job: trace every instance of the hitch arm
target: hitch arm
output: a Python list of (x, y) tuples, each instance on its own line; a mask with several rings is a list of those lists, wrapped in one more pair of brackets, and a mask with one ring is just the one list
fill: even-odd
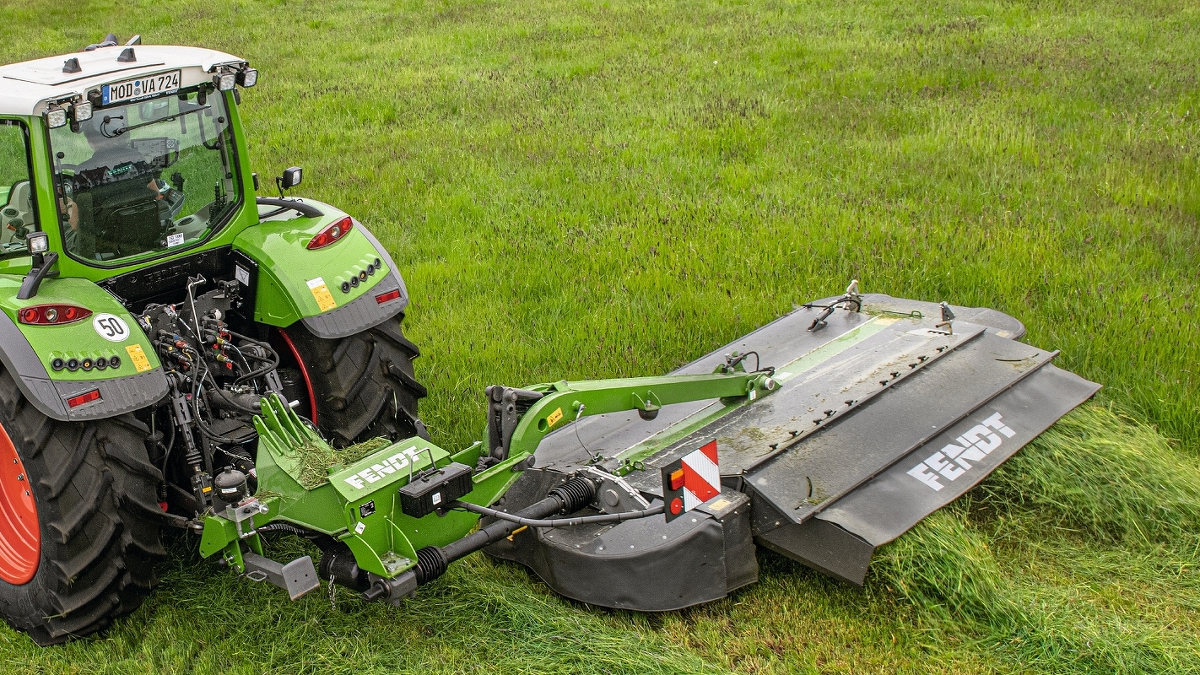
[(529, 456), (533, 454), (544, 437), (569, 422), (588, 416), (634, 410), (638, 410), (644, 419), (652, 419), (662, 405), (714, 399), (739, 399), (750, 401), (775, 389), (776, 383), (769, 373), (760, 371), (651, 377), (554, 383), (531, 388), (543, 394), (527, 411), (516, 426), (506, 447), (508, 457)]

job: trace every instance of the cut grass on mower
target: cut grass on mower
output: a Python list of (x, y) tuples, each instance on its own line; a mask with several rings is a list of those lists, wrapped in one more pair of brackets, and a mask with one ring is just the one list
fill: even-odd
[(296, 448), (299, 459), (299, 484), (307, 490), (311, 490), (329, 482), (329, 477), (332, 468), (348, 466), (389, 445), (391, 441), (385, 438), (378, 437), (338, 450), (329, 445), (306, 442)]
[[(398, 609), (312, 594), (295, 603), (196, 559), (194, 540), (176, 541), (156, 595), (105, 635), (47, 651), (0, 627), (0, 663), (13, 672), (467, 673), (985, 673), (989, 672), (1182, 673), (1200, 672), (1199, 472), (1200, 145), (1200, 14), (1192, 3), (1148, 1), (739, 3), (713, 2), (267, 1), (67, 4), (6, 3), (5, 63), (78, 49), (111, 31), (157, 43), (202, 44), (246, 56), (263, 75), (245, 96), (253, 168), (266, 178), (293, 164), (307, 168), (302, 193), (341, 205), (373, 229), (393, 254), (414, 298), (405, 325), (422, 352), (417, 375), (430, 388), (421, 413), (438, 445), (458, 449), (477, 437), (484, 424), (483, 386), (664, 373), (810, 300), (839, 292), (852, 277), (868, 292), (996, 308), (1027, 323), (1030, 343), (1061, 350), (1060, 365), (1104, 385), (1099, 401), (1073, 414), (1015, 456), (972, 493), (879, 552), (865, 590), (850, 588), (770, 553), (760, 553), (762, 582), (706, 607), (654, 616), (602, 611), (555, 597), (523, 569), (474, 555)], [(302, 550), (302, 542), (280, 537), (272, 547)]]

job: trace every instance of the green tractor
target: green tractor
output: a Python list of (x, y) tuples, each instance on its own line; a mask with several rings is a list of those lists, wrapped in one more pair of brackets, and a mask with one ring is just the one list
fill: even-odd
[[(254, 86), (258, 73), (240, 58), (207, 49), (118, 44), (111, 38), (78, 54), (0, 67), (0, 282), (0, 360), (0, 465), (0, 612), (42, 645), (89, 633), (137, 607), (155, 582), (154, 564), (164, 553), (160, 539), (163, 528), (184, 527), (211, 508), (214, 477), (231, 466), (254, 479), (255, 429), (251, 420), (261, 396), (275, 392), (338, 447), (377, 437), (423, 436), (415, 405), (426, 390), (412, 377), (417, 348), (403, 336), (400, 324), (408, 298), (403, 280), (385, 249), (362, 224), (334, 207), (313, 201), (257, 198), (238, 111), (241, 89)], [(301, 182), (301, 170), (293, 167), (278, 180), (281, 192)]]
[[(1099, 387), (1050, 364), (1056, 354), (1023, 344), (1021, 322), (993, 310), (860, 294), (855, 281), (843, 294), (812, 302), (666, 376), (487, 387), (483, 439), (459, 451), (434, 445), (416, 413), (425, 392), (412, 373), (418, 350), (400, 331), (409, 294), (394, 262), (363, 224), (328, 204), (285, 196), (302, 178), (296, 167), (276, 179), (279, 197), (258, 197), (237, 107), (259, 74), (239, 57), (205, 49), (121, 44), (111, 36), (79, 53), (0, 67), (0, 287), (0, 443), (0, 614), (43, 646), (93, 633), (136, 608), (153, 588), (165, 531), (199, 534), (199, 550), (250, 580), (271, 582), (296, 599), (326, 582), (355, 590), (366, 601), (404, 602), (462, 557), (479, 550), (526, 565), (559, 594), (592, 604), (638, 611), (669, 611), (720, 598), (759, 578), (754, 546), (763, 545), (849, 583), (863, 584), (874, 551), (968, 489)], [(265, 556), (264, 538), (301, 535), (320, 549), (319, 559), (273, 560)]]

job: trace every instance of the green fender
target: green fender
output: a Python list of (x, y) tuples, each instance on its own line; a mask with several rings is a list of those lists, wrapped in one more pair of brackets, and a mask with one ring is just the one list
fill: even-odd
[[(23, 277), (0, 273), (0, 358), (22, 392), (40, 412), (59, 421), (79, 421), (109, 417), (142, 408), (161, 399), (168, 391), (167, 381), (154, 349), (135, 318), (107, 292), (87, 279), (49, 277), (43, 281), (36, 295), (26, 300), (15, 299)], [(25, 308), (44, 305), (70, 305), (88, 310), (91, 314), (76, 321), (51, 325), (31, 325), (20, 321), (19, 312)], [(74, 361), (80, 365), (74, 370), (55, 366), (58, 359), (64, 364)], [(114, 356), (118, 360), (116, 369), (107, 365)], [(102, 358), (106, 367), (97, 367)]]
[[(307, 199), (304, 203), (323, 212), (321, 216), (280, 219), (268, 218), (242, 232), (232, 245), (257, 264), (257, 270), (244, 272), (257, 275), (254, 320), (266, 324), (284, 328), (300, 321), (316, 336), (328, 339), (345, 337), (362, 331), (402, 312), (408, 303), (407, 289), (392, 259), (371, 232), (358, 221), (351, 219), (352, 227), (342, 238), (323, 248), (309, 251), (307, 244), (325, 228), (350, 216), (332, 206)], [(295, 215), (295, 210), (279, 216)]]

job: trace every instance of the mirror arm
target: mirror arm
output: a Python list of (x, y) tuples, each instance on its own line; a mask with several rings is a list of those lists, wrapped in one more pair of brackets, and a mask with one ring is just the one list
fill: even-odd
[(294, 210), (307, 217), (314, 218), (318, 218), (323, 216), (325, 213), (316, 207), (306, 203), (294, 200), (263, 197), (256, 197), (256, 203), (258, 204), (277, 207)]
[(50, 275), (50, 271), (58, 258), (58, 252), (48, 252), (44, 254), (33, 254), (34, 266), (24, 278), (16, 298), (22, 300), (28, 299), (35, 296), (40, 285), (44, 278)]

